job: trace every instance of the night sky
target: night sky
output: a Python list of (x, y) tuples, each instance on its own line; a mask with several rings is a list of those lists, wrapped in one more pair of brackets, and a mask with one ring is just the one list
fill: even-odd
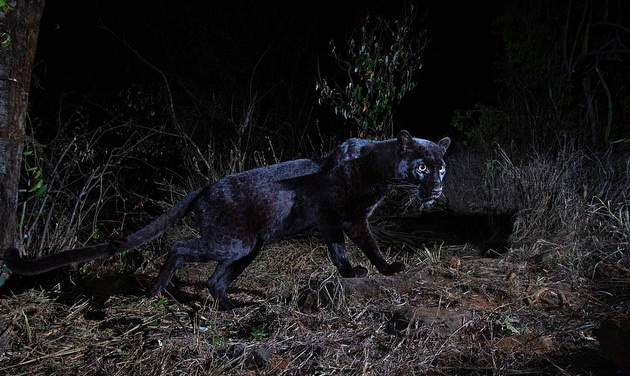
[[(190, 102), (199, 93), (227, 98), (243, 97), (255, 92), (262, 97), (260, 111), (291, 113), (313, 109), (320, 122), (342, 125), (343, 119), (333, 116), (332, 108), (318, 106), (314, 86), (318, 70), (327, 78), (340, 73), (330, 54), (330, 39), (341, 47), (354, 28), (358, 29), (367, 14), (393, 19), (403, 17), (409, 1), (346, 1), (342, 2), (300, 1), (251, 2), (231, 1), (190, 1), (184, 2), (150, 1), (110, 2), (91, 0), (64, 1), (50, 0), (46, 5), (42, 21), (31, 96), (31, 116), (40, 118), (43, 123), (53, 120), (61, 106), (84, 101), (105, 106), (122, 90), (131, 86), (158, 87), (163, 84), (162, 77), (146, 63), (151, 64), (164, 73), (171, 84), (176, 105)], [(418, 17), (418, 29), (426, 29), (430, 41), (423, 55), (423, 68), (417, 75), (418, 86), (404, 100), (396, 112), (395, 129), (408, 128), (415, 136), (434, 139), (450, 133), (448, 125), (455, 109), (468, 108), (479, 102), (492, 103), (496, 94), (493, 85), (493, 67), (499, 46), (492, 24), (503, 8), (495, 2), (459, 2), (429, 1), (414, 2)]]

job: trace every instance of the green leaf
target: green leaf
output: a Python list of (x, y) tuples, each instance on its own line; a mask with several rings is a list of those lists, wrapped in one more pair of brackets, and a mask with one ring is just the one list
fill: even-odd
[(223, 337), (215, 337), (212, 342), (216, 345), (220, 345), (226, 343), (226, 339)]
[(11, 38), (9, 34), (7, 33), (4, 33), (0, 34), (0, 47), (2, 48), (6, 48), (10, 45), (11, 41)]
[[(31, 150), (27, 150), (29, 151), (24, 151), (23, 154), (25, 156), (29, 156), (34, 154), (35, 153)], [(29, 170), (34, 169), (37, 167), (31, 167), (33, 168), (27, 170), (31, 171)], [(0, 4), (1, 2), (3, 0), (0, 0)]]
[(34, 192), (38, 190), (42, 187), (43, 183), (43, 180), (41, 179), (32, 187), (27, 191), (31, 193)]
[(258, 341), (259, 341), (267, 335), (262, 328), (256, 328), (250, 333), (253, 338)]
[(40, 198), (44, 196), (46, 194), (48, 187), (47, 185), (43, 185), (39, 188), (37, 189), (36, 196)]
[(90, 235), (90, 239), (95, 240), (99, 240), (100, 238), (100, 234), (98, 230), (96, 230)]
[(157, 303), (156, 301), (156, 306), (159, 307), (161, 306), (168, 301), (168, 298), (166, 297), (161, 298)]

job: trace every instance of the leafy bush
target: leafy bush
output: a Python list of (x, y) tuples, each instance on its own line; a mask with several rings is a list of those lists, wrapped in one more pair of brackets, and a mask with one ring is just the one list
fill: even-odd
[(325, 78), (320, 78), (315, 86), (320, 94), (319, 104), (330, 102), (333, 106), (335, 113), (356, 124), (359, 135), (377, 138), (388, 138), (393, 136), (393, 120), (394, 108), (408, 92), (416, 86), (413, 76), (416, 71), (422, 68), (421, 56), (427, 42), (423, 32), (416, 31), (413, 26), (414, 18), (408, 16), (399, 21), (390, 22), (381, 17), (373, 19), (368, 16), (359, 31), (355, 31), (347, 44), (348, 56), (338, 53), (336, 45), (331, 40), (332, 54), (346, 73), (347, 83), (330, 82)]

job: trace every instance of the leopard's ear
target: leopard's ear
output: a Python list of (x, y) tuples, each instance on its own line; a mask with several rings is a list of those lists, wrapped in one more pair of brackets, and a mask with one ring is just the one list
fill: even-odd
[(413, 139), (408, 131), (404, 130), (401, 130), (398, 135), (397, 138), (397, 149), (399, 153), (407, 151), (413, 147), (414, 143)]
[(450, 145), (451, 141), (449, 137), (444, 137), (446, 138), (443, 138), (437, 143), (441, 150), (443, 155), (445, 153)]

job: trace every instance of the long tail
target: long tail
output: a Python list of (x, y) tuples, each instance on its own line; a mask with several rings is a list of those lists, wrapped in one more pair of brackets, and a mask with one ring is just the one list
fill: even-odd
[(5, 263), (11, 272), (23, 275), (33, 275), (43, 273), (61, 267), (76, 263), (80, 263), (111, 256), (137, 247), (153, 240), (159, 236), (171, 226), (190, 211), (195, 200), (205, 188), (200, 188), (187, 195), (170, 209), (143, 228), (132, 234), (121, 241), (113, 241), (60, 252), (35, 259), (24, 259), (20, 257), (19, 252), (16, 248), (11, 247), (6, 250), (3, 257)]

